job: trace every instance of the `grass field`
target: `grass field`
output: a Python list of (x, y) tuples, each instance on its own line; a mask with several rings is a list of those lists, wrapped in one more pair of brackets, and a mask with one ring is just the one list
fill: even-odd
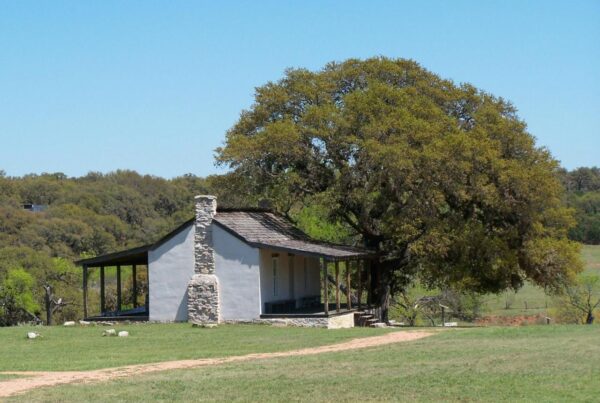
[[(128, 338), (102, 337), (102, 331), (107, 328), (101, 326), (81, 327), (22, 327), (0, 328), (0, 371), (49, 370), (83, 370), (119, 366), (123, 365), (192, 358), (205, 358), (238, 355), (255, 352), (271, 352), (336, 343), (354, 338), (381, 334), (381, 330), (368, 328), (347, 329), (339, 332), (320, 329), (285, 328), (265, 326), (240, 326), (224, 325), (214, 329), (193, 328), (188, 324), (139, 324), (115, 326), (117, 330), (127, 330), (131, 334)], [(25, 334), (32, 329), (42, 334), (42, 338), (31, 340), (26, 339)]]
[[(552, 326), (537, 326), (446, 329), (430, 337), (416, 341), (366, 349), (309, 356), (258, 360), (191, 369), (165, 371), (94, 384), (73, 384), (40, 389), (14, 397), (8, 401), (231, 401), (540, 401), (597, 401), (600, 394), (600, 326)], [(103, 326), (34, 328), (30, 327), (0, 328), (0, 371), (55, 371), (96, 369), (132, 364), (184, 359), (222, 357), (260, 352), (274, 352), (336, 343), (359, 337), (378, 335), (394, 330), (361, 328), (336, 330), (274, 327), (253, 325), (224, 325), (214, 329), (194, 328), (187, 324), (133, 324), (114, 327), (131, 332), (128, 338), (102, 337)], [(528, 285), (516, 295), (513, 307), (528, 300), (529, 309), (520, 308), (505, 310), (503, 295), (487, 301), (496, 314), (532, 315), (537, 312), (530, 307), (547, 301), (543, 291)], [(587, 263), (586, 270), (600, 273), (600, 247), (588, 247), (582, 251)], [(44, 335), (41, 339), (27, 340), (24, 334), (33, 329)], [(15, 375), (0, 375), (0, 382), (10, 380)]]
[(586, 270), (591, 271), (595, 271), (596, 273), (600, 273), (600, 245), (584, 245), (582, 252), (584, 260), (586, 263)]
[[(199, 400), (216, 401), (381, 401), (390, 400), (413, 401), (595, 401), (600, 395), (600, 326), (528, 326), (507, 328), (480, 328), (448, 330), (417, 341), (361, 350), (311, 356), (263, 360), (194, 369), (161, 372), (103, 383), (86, 385), (76, 384), (37, 390), (11, 399), (15, 401), (195, 401)], [(319, 334), (313, 329), (298, 329), (299, 333), (310, 335)], [(233, 334), (246, 331), (244, 326), (226, 329)], [(343, 336), (347, 331), (334, 331), (329, 333)]]
[[(505, 293), (497, 295), (491, 295), (485, 298), (486, 310), (485, 314), (489, 315), (504, 316), (510, 316), (533, 315), (547, 312), (547, 306), (550, 306), (552, 302), (551, 298), (547, 296), (542, 288), (526, 283), (523, 288), (516, 293)], [(600, 275), (600, 246), (584, 245), (582, 249), (582, 254), (585, 264), (585, 272), (593, 272)], [(506, 298), (512, 299), (512, 304), (510, 309), (506, 309)]]

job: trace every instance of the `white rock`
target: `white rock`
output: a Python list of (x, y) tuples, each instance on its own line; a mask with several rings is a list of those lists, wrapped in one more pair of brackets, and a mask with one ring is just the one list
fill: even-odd
[(458, 325), (458, 323), (456, 322), (445, 322), (444, 325), (444, 327), (457, 327)]
[(116, 334), (117, 334), (115, 329), (108, 329), (103, 332), (103, 336), (116, 336)]
[(127, 331), (119, 331), (118, 333), (118, 337), (127, 337), (129, 336), (129, 332)]
[(65, 321), (63, 324), (63, 326), (68, 327), (75, 326), (75, 322), (73, 321)]
[(202, 328), (215, 328), (219, 325), (212, 323), (195, 323), (191, 325), (193, 326), (191, 327)]
[(376, 322), (378, 323), (374, 323), (373, 322), (372, 327), (379, 328), (383, 328), (387, 327), (387, 324), (383, 322)]
[(82, 326), (87, 326), (91, 324), (91, 322), (82, 320), (79, 320), (79, 324)]
[(27, 338), (29, 339), (33, 339), (37, 338), (42, 337), (39, 333), (35, 332), (28, 332), (27, 334)]

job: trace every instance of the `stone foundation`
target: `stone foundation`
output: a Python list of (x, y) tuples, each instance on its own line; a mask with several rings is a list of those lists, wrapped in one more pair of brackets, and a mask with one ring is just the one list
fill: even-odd
[(328, 329), (350, 328), (354, 328), (354, 313), (348, 313), (348, 314), (333, 316), (328, 318)]
[(348, 314), (326, 317), (300, 317), (278, 318), (264, 318), (252, 320), (228, 320), (224, 323), (235, 324), (262, 324), (266, 325), (288, 327), (286, 326), (297, 327), (324, 328), (330, 329), (349, 328), (354, 327), (354, 313), (348, 313)]
[(215, 275), (199, 273), (193, 276), (188, 285), (188, 318), (189, 322), (200, 325), (209, 324), (215, 324), (220, 322), (219, 288), (218, 279)]

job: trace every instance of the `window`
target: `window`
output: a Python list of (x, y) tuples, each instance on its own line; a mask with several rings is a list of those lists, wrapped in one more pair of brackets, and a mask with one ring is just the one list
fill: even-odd
[(308, 273), (307, 258), (304, 258), (303, 270), (304, 278), (304, 290), (306, 291), (308, 288)]
[(273, 295), (278, 297), (279, 293), (279, 278), (278, 261), (278, 257), (273, 257), (272, 260), (273, 281)]

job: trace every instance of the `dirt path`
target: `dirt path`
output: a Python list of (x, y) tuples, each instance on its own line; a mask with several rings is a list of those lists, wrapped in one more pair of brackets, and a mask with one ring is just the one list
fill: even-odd
[(25, 377), (0, 381), (0, 398), (22, 393), (37, 388), (72, 383), (84, 383), (104, 381), (157, 371), (192, 368), (236, 362), (283, 357), (311, 355), (380, 346), (388, 344), (416, 340), (434, 334), (429, 332), (403, 332), (399, 331), (379, 336), (360, 338), (341, 343), (297, 350), (267, 353), (257, 353), (219, 358), (170, 361), (148, 364), (141, 364), (87, 371), (60, 371), (52, 372), (20, 371), (0, 372), (0, 374), (20, 375)]

